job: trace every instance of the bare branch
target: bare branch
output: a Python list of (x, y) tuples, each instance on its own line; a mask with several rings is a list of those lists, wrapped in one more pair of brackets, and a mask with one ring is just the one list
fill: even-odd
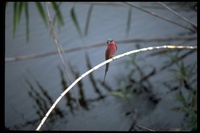
[(189, 30), (191, 31), (195, 31), (193, 29), (185, 26), (173, 21), (158, 15), (154, 12), (151, 12), (143, 8), (137, 6), (129, 2), (123, 2), (126, 4), (130, 6), (138, 9), (152, 15), (159, 18), (169, 22), (176, 25)]
[(181, 15), (177, 12), (172, 9), (163, 3), (161, 2), (157, 2), (160, 4), (173, 13), (178, 16), (182, 19), (193, 25), (193, 26), (197, 28), (197, 25), (193, 23), (183, 16)]
[[(84, 4), (88, 4), (86, 5), (90, 4), (104, 6), (127, 6), (120, 2), (79, 2), (77, 3)], [(140, 7), (149, 8), (156, 9), (165, 10), (165, 8), (161, 7), (162, 6), (152, 5), (145, 5), (140, 3)], [(173, 10), (180, 11), (192, 11), (190, 9), (186, 8), (182, 7), (184, 8), (174, 7), (173, 6)]]
[[(189, 40), (194, 40), (198, 38), (196, 37), (176, 37), (174, 38), (162, 38), (146, 39), (138, 39), (122, 40), (117, 41), (115, 42), (119, 45), (123, 43), (132, 43), (149, 42), (157, 42), (172, 41)], [(58, 51), (52, 51), (48, 52), (39, 54), (26, 55), (14, 57), (6, 57), (5, 60), (7, 62), (13, 61), (17, 61), (29, 59), (44, 57), (56, 54), (58, 54)], [(68, 49), (63, 50), (64, 53), (67, 53), (76, 51), (88, 48), (92, 48), (99, 47), (105, 45), (105, 43), (100, 43), (98, 44), (94, 44), (86, 46), (84, 46)]]

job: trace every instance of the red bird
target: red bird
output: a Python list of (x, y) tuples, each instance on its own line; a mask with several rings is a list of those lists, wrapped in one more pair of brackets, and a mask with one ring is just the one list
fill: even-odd
[[(105, 53), (105, 60), (107, 60), (113, 57), (114, 57), (115, 53), (117, 50), (117, 46), (115, 42), (111, 39), (109, 38), (107, 42), (107, 49)], [(106, 66), (104, 78), (104, 82), (103, 83), (105, 82), (105, 78), (109, 67), (109, 63), (107, 63)]]

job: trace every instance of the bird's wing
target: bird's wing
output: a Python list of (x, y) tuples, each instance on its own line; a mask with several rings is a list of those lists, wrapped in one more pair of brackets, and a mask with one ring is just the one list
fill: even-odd
[(110, 49), (109, 51), (108, 47), (105, 53), (105, 60), (108, 60), (109, 58), (109, 53)]

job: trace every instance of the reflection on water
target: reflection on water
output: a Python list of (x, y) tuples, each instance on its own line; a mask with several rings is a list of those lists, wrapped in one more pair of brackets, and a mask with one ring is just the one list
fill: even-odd
[[(70, 91), (63, 97), (65, 97), (67, 102), (66, 105), (67, 106), (70, 108), (70, 112), (73, 113), (74, 113), (74, 109), (72, 101), (73, 102), (76, 100), (74, 99), (73, 99), (71, 95), (71, 91)], [(64, 73), (60, 67), (58, 67), (60, 72), (61, 79), (61, 83), (63, 91), (68, 87), (67, 82), (66, 82), (64, 77)]]
[[(89, 78), (95, 91), (98, 95), (100, 99), (104, 97), (100, 91), (101, 90), (97, 87), (96, 82), (96, 78), (95, 80), (92, 72), (89, 76)], [(89, 58), (87, 51), (85, 55), (86, 57), (86, 62), (88, 70), (92, 68)]]
[[(37, 124), (34, 122), (37, 122), (38, 123), (45, 115), (49, 108), (53, 103), (54, 102), (51, 97), (43, 86), (36, 80), (34, 80), (34, 84), (38, 85), (36, 86), (38, 87), (33, 87), (33, 86), (26, 78), (25, 81), (28, 85), (30, 90), (29, 89), (28, 94), (30, 97), (35, 103), (34, 105), (33, 103), (33, 108), (34, 108), (37, 115), (38, 115), (38, 119), (36, 120), (30, 121), (26, 123), (29, 124)], [(58, 116), (60, 117), (58, 118), (62, 118), (64, 114), (63, 113), (59, 107), (55, 107), (55, 109), (51, 112), (53, 113), (49, 115), (50, 122), (52, 122), (52, 120), (55, 120), (51, 118)], [(38, 91), (36, 90), (40, 90), (40, 92)]]
[[(28, 79), (25, 79), (26, 84), (28, 84), (29, 88), (28, 94), (30, 97), (30, 98), (34, 100), (35, 104), (33, 107), (34, 107), (35, 111), (38, 116), (39, 119), (27, 122), (27, 123), (23, 125), (32, 124), (34, 124), (33, 125), (39, 122), (43, 118), (50, 107), (53, 103), (54, 102), (51, 97), (43, 86), (35, 79), (32, 81), (35, 83), (32, 84)], [(95, 98), (91, 98), (87, 99), (85, 96), (85, 91), (83, 91), (83, 81), (78, 82), (77, 86), (79, 91), (77, 97), (72, 97), (71, 93), (73, 93), (74, 92), (70, 91), (63, 97), (66, 99), (66, 106), (69, 108), (70, 113), (74, 115), (75, 113), (75, 111), (79, 111), (77, 106), (80, 105), (83, 109), (88, 110), (89, 110), (89, 104), (94, 102), (98, 102), (98, 101), (103, 99), (107, 96), (101, 93), (99, 88), (98, 88), (96, 83), (93, 74), (90, 74), (89, 76), (89, 80), (91, 83), (93, 87), (94, 91), (97, 95), (97, 97)], [(59, 118), (63, 118), (63, 116), (68, 114), (69, 112), (65, 112), (62, 110), (57, 106), (56, 106), (48, 118), (50, 122), (56, 121), (57, 115)], [(66, 80), (64, 75), (65, 73), (63, 69), (59, 66), (58, 68), (60, 73), (62, 90), (65, 91), (65, 89), (71, 84), (68, 84)], [(78, 71), (75, 71), (73, 67), (70, 67), (70, 70), (75, 78), (77, 79), (80, 75)], [(91, 66), (90, 61), (87, 54), (86, 55), (86, 60), (88, 69), (91, 69)], [(78, 103), (77, 104), (76, 98), (78, 99)], [(33, 84), (35, 84), (36, 86), (35, 88)]]

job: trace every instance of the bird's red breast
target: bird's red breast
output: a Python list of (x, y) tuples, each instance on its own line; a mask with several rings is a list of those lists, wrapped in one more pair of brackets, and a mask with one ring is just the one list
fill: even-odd
[(105, 58), (106, 60), (113, 57), (114, 56), (117, 49), (117, 46), (113, 40), (111, 43), (110, 41), (107, 45), (107, 49), (105, 54)]

